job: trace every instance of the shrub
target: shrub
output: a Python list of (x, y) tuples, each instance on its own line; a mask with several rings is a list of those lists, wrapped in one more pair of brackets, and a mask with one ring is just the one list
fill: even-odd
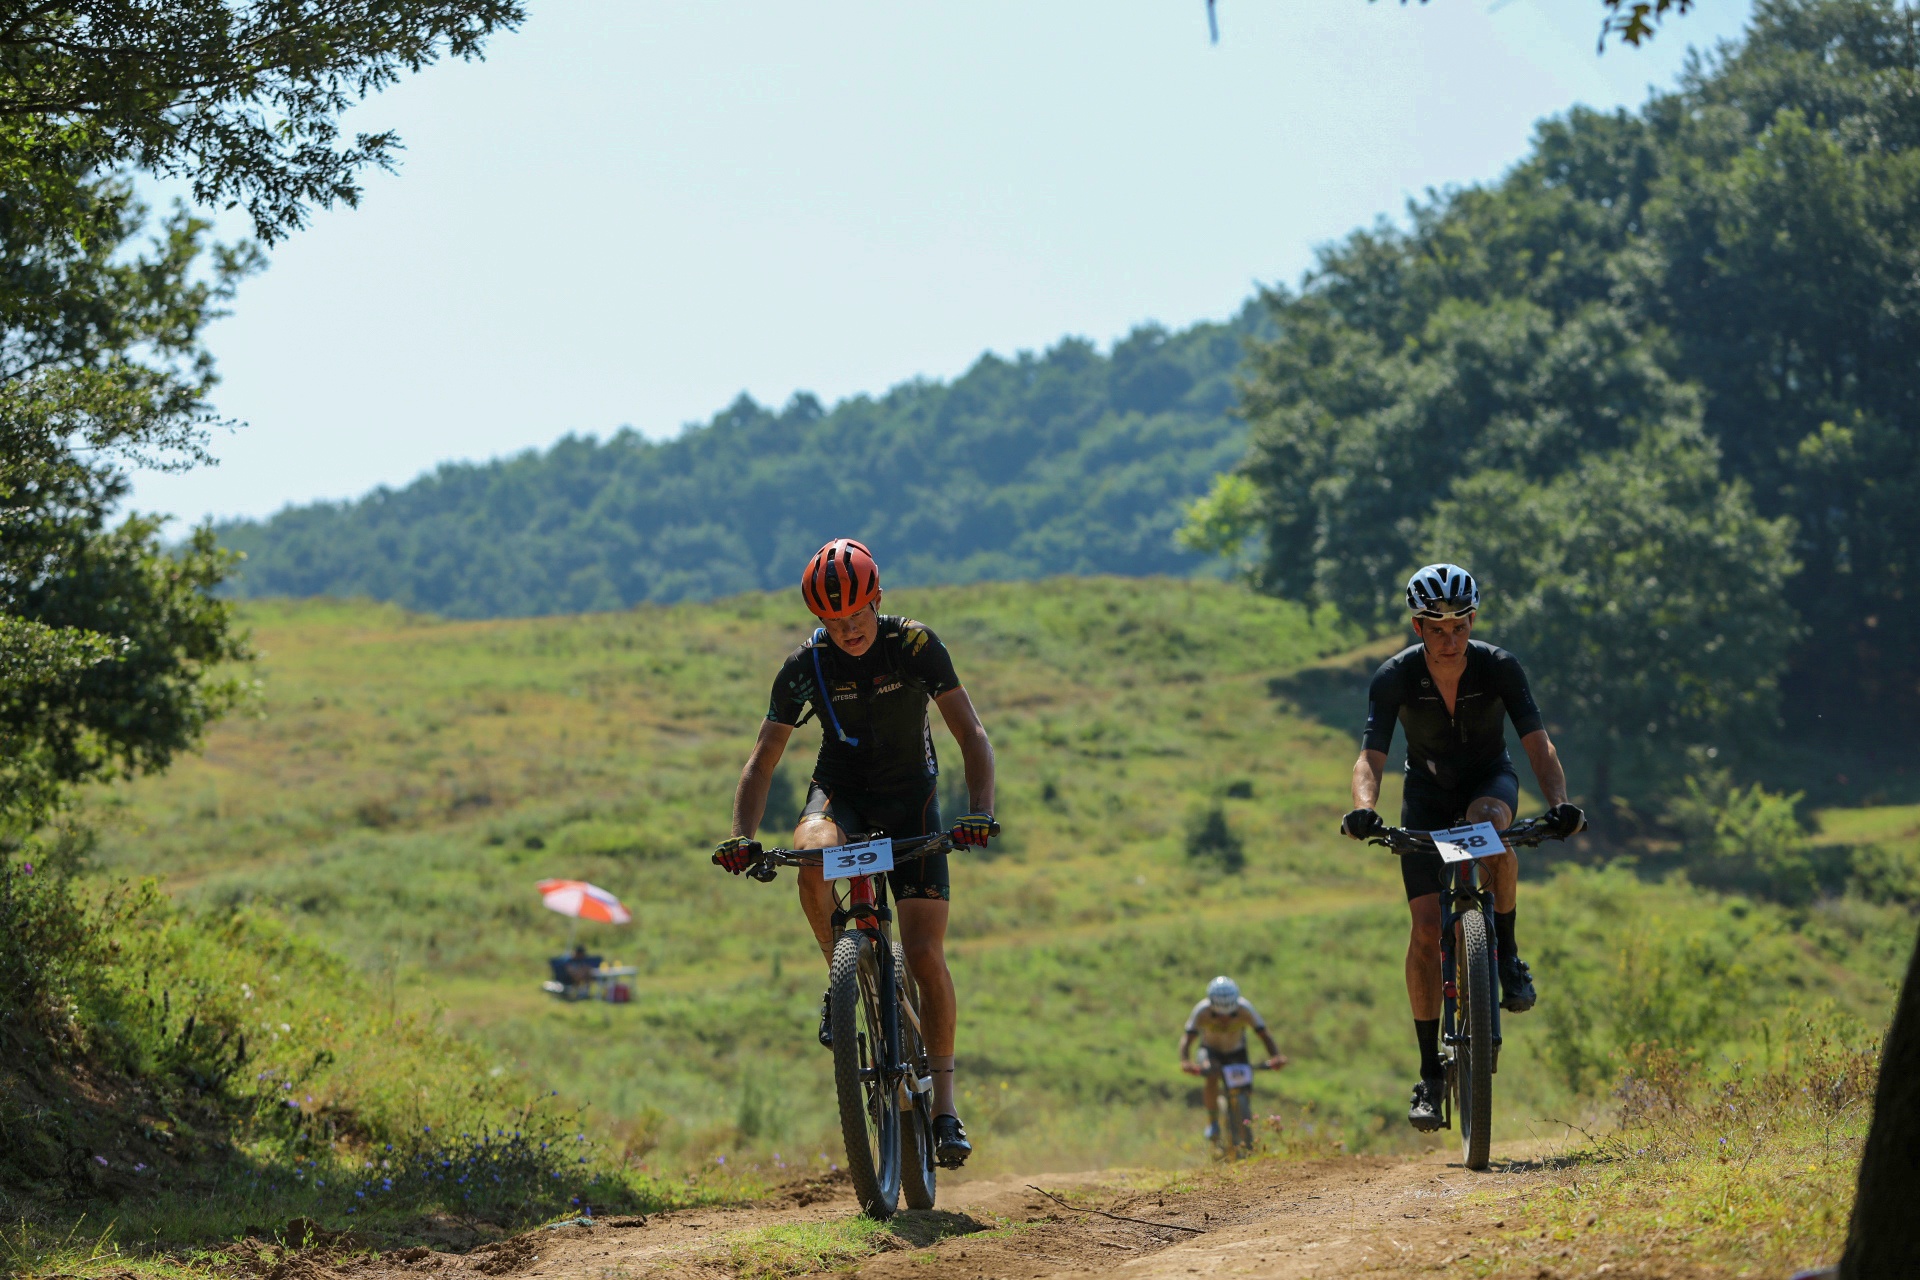
[(1243, 841), (1230, 829), (1223, 806), (1217, 803), (1197, 812), (1189, 820), (1186, 838), (1186, 849), (1189, 859), (1212, 865), (1229, 874), (1242, 872), (1246, 862)]

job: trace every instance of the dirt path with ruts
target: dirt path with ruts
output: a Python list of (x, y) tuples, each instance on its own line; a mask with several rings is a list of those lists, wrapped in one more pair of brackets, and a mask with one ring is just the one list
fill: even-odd
[(938, 1212), (900, 1214), (868, 1245), (878, 1252), (836, 1259), (814, 1269), (765, 1246), (774, 1228), (848, 1223), (857, 1211), (845, 1185), (802, 1183), (756, 1205), (690, 1210), (541, 1229), (462, 1252), (415, 1249), (383, 1253), (283, 1258), (274, 1280), (398, 1280), (402, 1277), (524, 1277), (528, 1280), (645, 1280), (796, 1275), (819, 1269), (869, 1280), (1016, 1280), (1103, 1275), (1123, 1280), (1188, 1280), (1192, 1277), (1304, 1278), (1520, 1275), (1538, 1280), (1607, 1277), (1695, 1278), (1723, 1274), (1686, 1263), (1543, 1238), (1527, 1225), (1526, 1201), (1553, 1176), (1519, 1150), (1477, 1175), (1461, 1167), (1450, 1150), (1416, 1158), (1344, 1157), (1298, 1161), (1260, 1161), (1239, 1167), (1175, 1173), (1060, 1175), (992, 1179), (943, 1185)]

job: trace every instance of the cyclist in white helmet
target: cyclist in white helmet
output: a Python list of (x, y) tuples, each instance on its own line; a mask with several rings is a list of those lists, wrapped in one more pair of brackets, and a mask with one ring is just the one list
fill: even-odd
[[(1259, 1035), (1269, 1055), (1264, 1065), (1275, 1070), (1288, 1063), (1259, 1014), (1231, 978), (1221, 974), (1209, 984), (1206, 998), (1195, 1005), (1187, 1020), (1179, 1046), (1181, 1070), (1204, 1076), (1203, 1095), (1209, 1121), (1205, 1136), (1210, 1140), (1217, 1138), (1216, 1107), (1220, 1075), (1211, 1068), (1249, 1063), (1246, 1033), (1250, 1028)], [(1200, 1047), (1198, 1062), (1189, 1060), (1197, 1040)]]
[[(1352, 774), (1352, 810), (1342, 822), (1341, 832), (1362, 841), (1386, 827), (1375, 807), (1396, 722), (1405, 728), (1408, 750), (1400, 826), (1423, 831), (1484, 822), (1503, 830), (1512, 825), (1518, 801), (1518, 777), (1505, 745), (1504, 722), (1511, 719), (1549, 809), (1545, 817), (1556, 832), (1570, 836), (1585, 826), (1582, 811), (1568, 801), (1566, 778), (1518, 659), (1504, 650), (1469, 638), (1480, 601), (1479, 585), (1464, 568), (1443, 562), (1422, 568), (1408, 581), (1406, 597), (1418, 643), (1384, 661), (1372, 680), (1363, 744)], [(1444, 1071), (1437, 1047), (1442, 994), (1439, 958), (1443, 861), (1437, 854), (1402, 856), (1401, 870), (1412, 919), (1405, 974), (1422, 1066), (1408, 1114), (1412, 1126), (1424, 1132), (1439, 1128)], [(1510, 852), (1485, 859), (1482, 871), (1494, 897), (1498, 971), (1504, 1009), (1516, 1013), (1530, 1010), (1537, 998), (1529, 967), (1519, 957), (1514, 936), (1517, 892), (1517, 858)]]

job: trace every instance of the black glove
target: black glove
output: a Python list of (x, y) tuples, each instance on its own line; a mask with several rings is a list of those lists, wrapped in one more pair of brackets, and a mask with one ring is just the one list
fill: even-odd
[(757, 841), (747, 837), (733, 837), (719, 843), (715, 848), (712, 858), (713, 863), (737, 875), (757, 864), (763, 852), (763, 848)]
[(1341, 833), (1357, 840), (1363, 840), (1383, 834), (1387, 830), (1386, 825), (1378, 813), (1370, 808), (1356, 808), (1343, 818), (1341, 824)]
[(1562, 837), (1570, 836), (1583, 830), (1586, 824), (1583, 811), (1577, 806), (1570, 803), (1561, 803), (1548, 809), (1543, 818), (1554, 835)]

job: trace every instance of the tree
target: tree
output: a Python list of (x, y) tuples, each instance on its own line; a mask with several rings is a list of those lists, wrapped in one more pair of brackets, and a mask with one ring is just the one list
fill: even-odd
[(1741, 740), (1774, 720), (1783, 649), (1796, 629), (1782, 591), (1791, 568), (1790, 521), (1757, 517), (1744, 486), (1720, 482), (1714, 449), (1692, 423), (1664, 423), (1624, 449), (1585, 456), (1579, 465), (1543, 485), (1511, 469), (1481, 471), (1456, 482), (1423, 526), (1427, 559), (1460, 559), (1481, 576), (1486, 602), (1482, 617), (1492, 638), (1523, 656), (1569, 759), (1591, 769), (1583, 792), (1602, 821), (1622, 780), (1654, 792), (1677, 786), (1680, 778), (1662, 772), (1684, 758), (1685, 747)]
[(1383, 623), (1429, 518), (1459, 477), (1493, 469), (1547, 486), (1591, 456), (1614, 454), (1648, 425), (1694, 416), (1751, 510), (1794, 531), (1785, 603), (1799, 618), (1783, 712), (1795, 733), (1874, 733), (1920, 714), (1920, 650), (1903, 639), (1920, 628), (1920, 429), (1920, 294), (1920, 31), (1912, 9), (1889, 0), (1759, 0), (1744, 43), (1698, 60), (1675, 88), (1634, 113), (1577, 110), (1540, 126), (1531, 153), (1497, 183), (1440, 193), (1412, 207), (1404, 224), (1369, 227), (1327, 250), (1298, 290), (1271, 290), (1266, 299), (1276, 335), (1254, 351), (1245, 396), (1251, 447), (1239, 471), (1259, 489), (1255, 501), (1205, 507), (1207, 517), (1238, 514), (1246, 528), (1190, 526), (1192, 536), (1259, 535), (1258, 586), (1283, 595), (1333, 603), (1358, 620)]
[(312, 207), (355, 202), (363, 169), (390, 163), (398, 142), (388, 133), (340, 140), (336, 117), (352, 102), (443, 55), (476, 57), (487, 34), (521, 20), (510, 0), (197, 0), (30, 3), (0, 1), (0, 753), (0, 823), (33, 822), (66, 784), (110, 770), (161, 767), (234, 693), (212, 670), (243, 653), (226, 609), (209, 599), (228, 562), (203, 533), (178, 555), (161, 552), (156, 522), (136, 517), (109, 527), (130, 461), (183, 467), (202, 460), (215, 376), (201, 337), (240, 279), (260, 261), (252, 247), (210, 245), (205, 221), (176, 211), (144, 252), (133, 244), (148, 221), (124, 176), (133, 171), (188, 179), (202, 204), (245, 205), (259, 237), (269, 242), (299, 227)]

